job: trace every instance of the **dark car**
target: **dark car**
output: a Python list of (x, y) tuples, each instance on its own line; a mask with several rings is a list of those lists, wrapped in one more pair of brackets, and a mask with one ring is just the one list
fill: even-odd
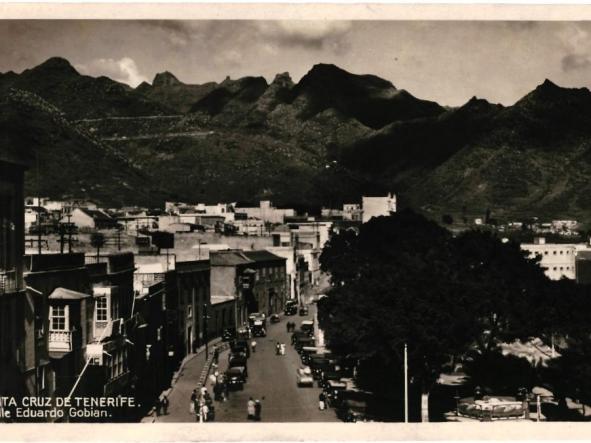
[(305, 336), (306, 337), (298, 338), (297, 342), (295, 346), (297, 353), (301, 353), (303, 348), (306, 347), (314, 347), (315, 345), (315, 340), (313, 337)]
[(242, 352), (246, 354), (247, 358), (250, 357), (250, 349), (247, 341), (245, 340), (234, 340), (230, 342), (230, 348), (232, 353), (237, 353)]
[(237, 366), (236, 367), (232, 367), (228, 369), (225, 373), (225, 379), (227, 384), (229, 388), (234, 389), (238, 389), (242, 390), (246, 381), (246, 368)]
[(223, 331), (222, 336), (222, 340), (224, 341), (228, 341), (233, 340), (237, 337), (237, 333), (236, 328), (225, 328)]
[(297, 301), (295, 300), (287, 300), (285, 304), (284, 313), (289, 316), (297, 314), (298, 307), (297, 305)]
[(326, 399), (328, 406), (333, 407), (339, 407), (342, 397), (342, 393), (347, 389), (347, 384), (339, 380), (328, 380), (323, 390), (325, 394)]
[(305, 316), (309, 314), (309, 310), (308, 306), (303, 305), (305, 306), (300, 306), (299, 311), (299, 316)]
[(247, 364), (247, 358), (245, 354), (244, 353), (240, 353), (238, 354), (230, 354), (228, 365), (229, 368), (236, 367), (244, 367), (245, 377), (248, 377)]
[(278, 314), (272, 314), (270, 317), (270, 322), (273, 323), (278, 323), (280, 322), (280, 318)]
[(297, 346), (298, 343), (300, 339), (305, 338), (309, 338), (308, 334), (304, 332), (300, 331), (294, 331), (292, 334), (291, 339), (292, 345)]
[(312, 371), (313, 378), (316, 380), (320, 380), (323, 372), (328, 371), (334, 370), (334, 366), (328, 358), (326, 358), (321, 354), (314, 355), (310, 355), (309, 365)]
[(266, 337), (267, 333), (264, 325), (262, 321), (260, 320), (255, 320), (253, 325), (251, 329), (254, 337)]
[(306, 333), (310, 336), (314, 336), (314, 321), (310, 320), (301, 321), (300, 330)]

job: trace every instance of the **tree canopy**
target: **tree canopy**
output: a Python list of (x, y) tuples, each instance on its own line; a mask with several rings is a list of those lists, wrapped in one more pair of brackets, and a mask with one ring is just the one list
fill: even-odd
[(402, 381), (394, 377), (384, 378), (384, 374), (400, 372), (404, 342), (408, 344), (410, 376), (426, 390), (437, 378), (445, 364), (473, 349), (482, 353), (493, 352), (498, 342), (534, 336), (548, 337), (553, 333), (565, 328), (566, 319), (556, 298), (579, 300), (581, 308), (585, 304), (568, 283), (548, 281), (535, 259), (529, 259), (516, 243), (502, 241), (492, 232), (473, 230), (454, 236), (444, 228), (408, 209), (388, 217), (377, 217), (362, 225), (359, 232), (345, 231), (333, 237), (325, 247), (320, 259), (322, 269), (331, 275), (332, 287), (327, 296), (319, 302), (319, 320), (333, 352), (360, 359), (360, 383), (369, 389), (376, 388), (397, 392)]

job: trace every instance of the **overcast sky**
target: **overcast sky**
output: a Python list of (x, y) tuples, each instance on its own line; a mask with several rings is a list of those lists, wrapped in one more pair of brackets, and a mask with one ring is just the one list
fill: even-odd
[(420, 98), (434, 100), (444, 105), (461, 105), (474, 95), (507, 105), (513, 103), (547, 78), (562, 86), (591, 88), (591, 24), (580, 22), (513, 22), (293, 21), (0, 21), (0, 71), (20, 71), (34, 66), (53, 56), (65, 57), (82, 73), (94, 76), (105, 75), (134, 86), (145, 80), (150, 82), (156, 73), (168, 70), (187, 83), (200, 83), (260, 74), (271, 81), (277, 72), (289, 72), (295, 82), (316, 63), (331, 63), (356, 74), (374, 74), (389, 80), (399, 89), (405, 89)]

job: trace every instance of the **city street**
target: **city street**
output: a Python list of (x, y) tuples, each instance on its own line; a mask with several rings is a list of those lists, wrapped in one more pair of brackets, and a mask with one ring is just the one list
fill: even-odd
[[(296, 369), (301, 366), (299, 355), (291, 345), (291, 335), (286, 332), (286, 321), (294, 321), (298, 328), (301, 321), (313, 318), (316, 307), (313, 303), (310, 307), (310, 313), (307, 317), (293, 316), (289, 317), (281, 316), (281, 322), (268, 325), (267, 337), (257, 339), (257, 351), (248, 359), (248, 367), (249, 377), (243, 391), (231, 391), (229, 400), (224, 403), (216, 402), (216, 422), (247, 422), (247, 402), (250, 397), (261, 400), (262, 408), (262, 422), (338, 422), (334, 410), (330, 409), (323, 411), (318, 410), (318, 397), (321, 391), (315, 383), (314, 387), (306, 387), (298, 388), (296, 384)], [(286, 344), (286, 354), (282, 356), (276, 355), (275, 345), (278, 341)], [(224, 352), (220, 358), (220, 370), (224, 370), (227, 363), (228, 352)]]

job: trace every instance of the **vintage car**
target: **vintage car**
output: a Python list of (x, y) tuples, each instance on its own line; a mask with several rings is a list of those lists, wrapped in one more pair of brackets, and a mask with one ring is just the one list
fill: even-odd
[(314, 336), (314, 321), (310, 320), (301, 321), (300, 330), (304, 332), (310, 336)]
[(262, 323), (266, 328), (266, 316), (264, 313), (260, 313), (256, 312), (258, 313), (253, 313), (249, 315), (248, 319), (249, 325), (252, 328), (256, 322), (262, 322)]
[(222, 336), (222, 340), (225, 341), (229, 341), (234, 339), (237, 337), (237, 333), (236, 328), (231, 327), (233, 328), (225, 328), (223, 331)]
[(287, 300), (285, 304), (284, 311), (285, 315), (291, 316), (297, 314), (298, 308), (297, 301), (295, 300)]
[(309, 314), (309, 310), (308, 306), (304, 305), (301, 305), (299, 309), (299, 316), (305, 316)]
[(302, 353), (303, 348), (306, 347), (315, 347), (316, 342), (314, 338), (312, 337), (301, 337), (303, 338), (298, 338), (295, 348), (298, 353)]
[(242, 390), (246, 381), (246, 368), (238, 366), (230, 367), (225, 373), (225, 379), (227, 384), (229, 388)]
[(260, 320), (256, 320), (253, 325), (251, 329), (252, 331), (252, 335), (255, 337), (266, 337), (267, 333), (264, 325), (262, 321)]
[(334, 370), (334, 365), (329, 358), (325, 358), (325, 354), (311, 354), (308, 359), (309, 363), (308, 363), (312, 371), (313, 378), (316, 380), (320, 380), (322, 376), (323, 372), (328, 371)]
[(238, 352), (236, 353), (232, 352), (229, 356), (228, 361), (228, 367), (233, 367), (240, 366), (245, 368), (246, 370), (247, 366), (247, 359), (246, 354), (242, 352)]
[(347, 386), (345, 382), (338, 380), (328, 380), (324, 388), (324, 392), (326, 397), (327, 405), (331, 407), (336, 407), (340, 404), (342, 393), (346, 390)]
[(272, 314), (270, 317), (270, 322), (273, 323), (278, 323), (280, 322), (280, 318), (278, 314)]
[(306, 386), (313, 387), (314, 381), (309, 367), (303, 367), (297, 369), (297, 375), (296, 373), (297, 381), (297, 386), (299, 387)]
[(303, 365), (309, 366), (310, 362), (310, 357), (312, 354), (316, 354), (319, 352), (319, 348), (318, 348), (314, 346), (303, 346), (300, 351), (300, 355), (302, 362)]
[(250, 357), (250, 349), (247, 341), (245, 340), (234, 340), (230, 342), (230, 348), (232, 353), (236, 353), (241, 352), (245, 353), (247, 358)]

